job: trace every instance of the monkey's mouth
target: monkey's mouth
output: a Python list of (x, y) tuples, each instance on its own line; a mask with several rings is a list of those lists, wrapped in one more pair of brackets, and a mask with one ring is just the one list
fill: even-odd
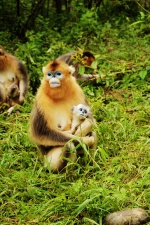
[(51, 88), (55, 88), (60, 86), (60, 83), (56, 82), (51, 82), (50, 85)]
[(84, 114), (80, 114), (80, 119), (82, 119), (86, 116)]

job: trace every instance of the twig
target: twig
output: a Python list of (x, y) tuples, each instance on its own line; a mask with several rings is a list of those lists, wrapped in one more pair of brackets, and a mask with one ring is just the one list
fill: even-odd
[(149, 14), (150, 14), (150, 12), (143, 7), (139, 2), (135, 1), (143, 10)]

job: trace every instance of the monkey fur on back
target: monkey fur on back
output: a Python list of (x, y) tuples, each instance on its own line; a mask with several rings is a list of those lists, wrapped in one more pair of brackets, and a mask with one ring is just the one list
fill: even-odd
[(84, 94), (82, 90), (72, 75), (74, 71), (72, 67), (70, 67), (65, 63), (59, 60), (55, 60), (48, 63), (43, 69), (44, 76), (36, 96), (34, 105), (31, 113), (30, 122), (30, 133), (33, 140), (36, 143), (42, 154), (43, 158), (45, 158), (45, 166), (48, 165), (53, 172), (59, 172), (66, 166), (67, 162), (64, 157), (72, 159), (74, 161), (76, 160), (77, 156), (76, 152), (70, 151), (72, 149), (81, 141), (86, 145), (92, 148), (95, 142), (95, 135), (86, 136), (90, 131), (91, 133), (92, 126), (90, 122), (88, 122), (83, 126), (85, 137), (79, 137), (75, 135), (65, 132), (71, 129), (72, 115), (71, 109), (74, 105), (83, 104), (87, 105), (87, 101)]
[[(85, 73), (87, 69), (87, 68), (92, 65), (92, 64), (95, 60), (95, 58), (93, 54), (91, 52), (85, 51), (81, 54), (81, 53), (77, 51), (73, 51), (62, 55), (57, 58), (57, 60), (61, 60), (65, 62), (69, 65), (73, 65), (75, 68), (75, 72), (74, 70), (73, 76), (80, 82), (88, 80), (95, 80), (99, 78), (99, 75), (93, 74), (84, 74), (80, 75), (79, 72), (79, 67), (82, 65), (86, 66), (85, 67)], [(81, 62), (79, 62), (77, 61), (76, 57), (79, 53)]]

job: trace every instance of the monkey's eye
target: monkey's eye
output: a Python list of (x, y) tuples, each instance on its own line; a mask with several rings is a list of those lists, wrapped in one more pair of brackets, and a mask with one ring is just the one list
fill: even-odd
[(50, 70), (47, 74), (48, 79), (49, 78), (53, 76), (53, 74)]
[(80, 111), (82, 111), (82, 108), (79, 108)]
[(57, 75), (60, 76), (61, 76), (61, 72), (57, 72)]
[(63, 74), (61, 71), (57, 71), (56, 70), (55, 75), (60, 78), (61, 76), (62, 78)]
[(84, 110), (85, 113), (87, 113), (87, 110)]

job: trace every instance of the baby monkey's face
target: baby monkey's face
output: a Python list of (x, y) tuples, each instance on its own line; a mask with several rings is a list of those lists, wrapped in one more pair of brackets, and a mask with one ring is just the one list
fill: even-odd
[(90, 110), (89, 107), (83, 104), (79, 104), (79, 105), (73, 107), (72, 109), (73, 115), (76, 115), (74, 116), (81, 118), (79, 119), (83, 119), (87, 117), (89, 113)]

